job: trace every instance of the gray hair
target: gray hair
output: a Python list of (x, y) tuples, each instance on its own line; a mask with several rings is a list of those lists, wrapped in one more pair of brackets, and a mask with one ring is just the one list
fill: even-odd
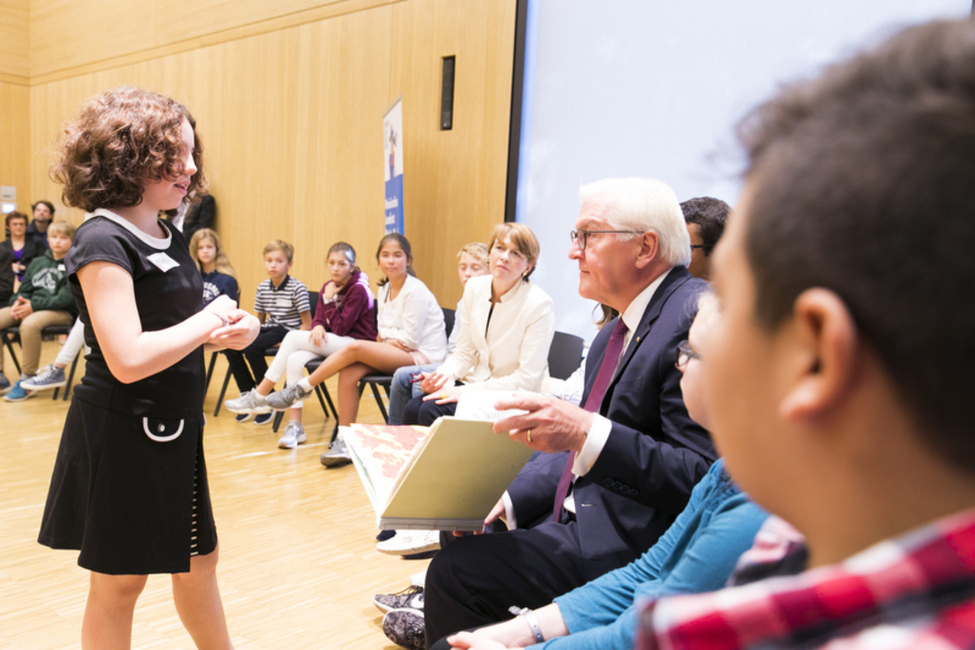
[[(690, 240), (678, 199), (672, 189), (662, 181), (648, 178), (620, 178), (602, 180), (581, 186), (579, 196), (581, 205), (592, 207), (606, 220), (610, 229), (631, 230), (642, 232), (655, 232), (658, 236), (660, 257), (672, 266), (688, 266), (691, 258)], [(624, 234), (617, 237), (628, 239), (634, 236)]]

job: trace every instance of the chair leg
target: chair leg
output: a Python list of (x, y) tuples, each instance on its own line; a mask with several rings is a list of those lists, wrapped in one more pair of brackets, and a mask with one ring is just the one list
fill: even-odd
[(338, 414), (337, 409), (333, 401), (327, 388), (323, 383), (316, 386), (318, 398), (327, 417), (334, 417), (334, 419), (338, 420)]
[(389, 424), (388, 423), (388, 414), (384, 402), (377, 386), (375, 383), (369, 383), (373, 394), (385, 423)]
[(218, 416), (220, 410), (231, 378), (231, 374), (229, 366), (221, 388), (218, 398), (214, 413), (214, 417)]
[(218, 352), (213, 352), (211, 355), (210, 362), (209, 362), (206, 376), (205, 389), (205, 393), (208, 391), (214, 371), (216, 363)]
[(82, 354), (80, 351), (75, 357), (71, 365), (71, 367), (64, 390), (62, 399), (66, 402), (69, 398), (69, 395), (73, 382), (74, 377), (76, 373), (77, 367)]
[(275, 413), (272, 426), (272, 432), (277, 433), (283, 420), (286, 411), (279, 411)]
[(4, 345), (8, 350), (11, 356), (17, 371), (17, 376), (19, 380), (21, 372), (21, 367), (17, 356), (13, 346), (14, 341), (5, 334), (4, 335)]

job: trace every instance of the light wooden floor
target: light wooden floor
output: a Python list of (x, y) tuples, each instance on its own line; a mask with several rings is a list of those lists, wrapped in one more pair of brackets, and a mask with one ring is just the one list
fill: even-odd
[[(425, 567), (427, 561), (409, 561), (375, 552), (374, 514), (352, 466), (327, 470), (319, 464), (319, 455), (325, 450), (334, 422), (325, 418), (316, 400), (306, 403), (308, 443), (292, 451), (279, 450), (270, 427), (237, 423), (227, 411), (211, 417), (226, 365), (219, 365), (207, 398), (206, 450), (212, 497), (221, 547), (219, 581), (234, 643), (240, 649), (395, 648), (381, 632), (381, 612), (371, 603), (372, 594), (396, 591), (408, 584), (409, 576)], [(36, 543), (36, 537), (67, 405), (62, 400), (52, 401), (48, 391), (19, 404), (0, 401), (0, 637), (0, 648), (40, 650), (79, 647), (81, 622), (87, 592), (88, 572), (77, 566), (77, 551), (54, 551)], [(182, 627), (172, 604), (169, 576), (152, 575), (135, 611), (133, 648), (192, 649), (193, 643)], [(382, 422), (378, 411), (367, 391), (358, 420), (365, 422)], [(42, 364), (54, 359), (56, 343), (45, 343)], [(8, 355), (9, 377), (15, 371)], [(238, 395), (231, 381), (230, 397)]]

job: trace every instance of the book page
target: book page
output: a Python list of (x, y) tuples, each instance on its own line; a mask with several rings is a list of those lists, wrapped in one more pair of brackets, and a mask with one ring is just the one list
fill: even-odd
[(353, 424), (348, 427), (341, 427), (340, 432), (354, 459), (361, 478), (374, 507), (379, 512), (386, 504), (395, 487), (397, 477), (413, 452), (427, 436), (429, 428), (418, 426), (397, 426), (362, 424)]

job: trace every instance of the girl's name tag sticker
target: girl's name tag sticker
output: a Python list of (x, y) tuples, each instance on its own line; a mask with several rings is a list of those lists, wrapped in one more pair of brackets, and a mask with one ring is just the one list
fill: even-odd
[(147, 259), (164, 273), (179, 266), (179, 263), (163, 252), (160, 252), (147, 256)]

